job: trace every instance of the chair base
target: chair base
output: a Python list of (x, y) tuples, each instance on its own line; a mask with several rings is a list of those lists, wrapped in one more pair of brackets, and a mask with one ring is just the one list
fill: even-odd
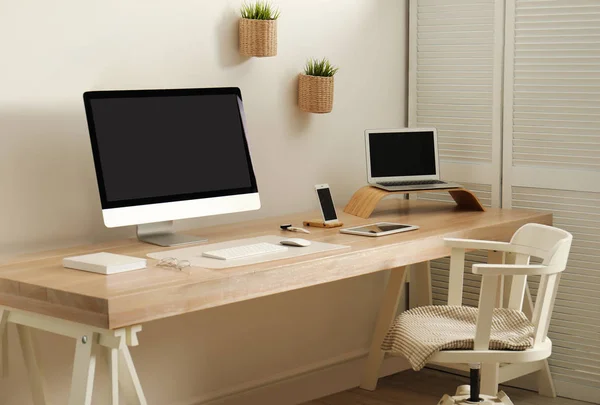
[(468, 385), (458, 386), (455, 396), (444, 395), (437, 405), (457, 405), (462, 404), (466, 405), (468, 404), (491, 405), (515, 405), (503, 391), (499, 391), (496, 397), (485, 395), (480, 395), (481, 402), (473, 402), (469, 401), (470, 395), (469, 396), (470, 388)]

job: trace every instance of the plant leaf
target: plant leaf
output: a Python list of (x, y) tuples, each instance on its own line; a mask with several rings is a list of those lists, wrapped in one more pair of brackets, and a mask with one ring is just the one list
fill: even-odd
[(320, 60), (311, 58), (307, 60), (305, 65), (304, 72), (307, 75), (314, 76), (327, 77), (331, 77), (335, 75), (339, 69), (339, 68), (331, 64), (331, 63), (326, 57)]
[(240, 9), (241, 18), (260, 20), (275, 20), (279, 18), (280, 14), (280, 10), (274, 7), (270, 2), (262, 0), (257, 0), (250, 3), (244, 3)]

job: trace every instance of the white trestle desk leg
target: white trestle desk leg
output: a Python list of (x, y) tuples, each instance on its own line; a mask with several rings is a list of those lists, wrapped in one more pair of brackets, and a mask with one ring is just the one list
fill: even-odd
[(146, 399), (145, 397), (128, 348), (124, 343), (119, 350), (119, 376), (120, 386), (126, 399), (128, 404), (133, 405), (147, 405)]
[(375, 390), (379, 376), (379, 372), (384, 358), (385, 353), (381, 350), (381, 345), (389, 328), (394, 320), (397, 310), (399, 301), (406, 278), (406, 267), (399, 267), (391, 270), (389, 278), (380, 309), (373, 334), (372, 341), (365, 369), (360, 387), (367, 390)]
[(34, 405), (45, 405), (46, 403), (44, 389), (43, 375), (40, 367), (37, 347), (29, 327), (22, 325), (16, 325), (18, 335), (23, 354), (25, 364), (29, 378), (32, 396)]
[(6, 310), (0, 309), (0, 378), (4, 378), (8, 377), (9, 364), (8, 363), (8, 322), (9, 312)]
[(409, 295), (409, 308), (421, 307), (422, 306), (432, 305), (432, 296), (431, 277), (430, 262), (428, 261), (408, 266), (410, 270)]
[(98, 336), (95, 332), (90, 332), (81, 336), (76, 342), (75, 356), (72, 375), (71, 388), (68, 405), (90, 405), (92, 400), (93, 388), (96, 364), (96, 354), (95, 345), (97, 344)]
[(106, 351), (109, 371), (110, 405), (119, 405), (119, 389), (129, 401), (127, 405), (147, 405), (146, 400), (127, 345), (138, 345), (137, 333), (142, 329), (141, 325), (134, 325), (118, 330), (100, 328), (48, 316), (0, 306), (0, 372), (6, 371), (6, 347), (5, 340), (7, 324), (12, 323), (16, 326), (30, 382), (34, 405), (46, 405), (43, 383), (43, 377), (31, 329), (38, 329), (75, 339), (76, 346), (68, 405), (91, 405), (97, 356)]
[(119, 349), (106, 348), (107, 353), (107, 357), (109, 377), (109, 395), (110, 401), (109, 405), (119, 405)]

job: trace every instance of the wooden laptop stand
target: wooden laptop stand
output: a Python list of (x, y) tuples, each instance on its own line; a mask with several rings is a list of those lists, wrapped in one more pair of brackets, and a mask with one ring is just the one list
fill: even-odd
[(469, 190), (462, 188), (440, 189), (425, 189), (410, 191), (388, 191), (372, 186), (364, 186), (354, 193), (344, 210), (346, 213), (363, 218), (369, 218), (372, 213), (381, 199), (393, 194), (421, 193), (432, 192), (448, 192), (457, 204), (458, 208), (470, 211), (485, 211), (485, 209), (475, 195)]

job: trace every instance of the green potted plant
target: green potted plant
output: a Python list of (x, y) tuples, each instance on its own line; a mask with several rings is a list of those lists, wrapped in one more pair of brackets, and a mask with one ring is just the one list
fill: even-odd
[(239, 45), (240, 53), (245, 56), (251, 56), (264, 57), (277, 55), (277, 20), (281, 12), (267, 1), (258, 0), (251, 3), (245, 3), (241, 8), (241, 18), (239, 22)]
[(332, 65), (326, 57), (320, 60), (314, 59), (309, 59), (306, 64), (303, 74), (299, 74), (298, 97), (299, 106), (302, 111), (317, 113), (328, 113), (332, 111), (334, 90), (334, 75), (338, 72), (338, 67)]

